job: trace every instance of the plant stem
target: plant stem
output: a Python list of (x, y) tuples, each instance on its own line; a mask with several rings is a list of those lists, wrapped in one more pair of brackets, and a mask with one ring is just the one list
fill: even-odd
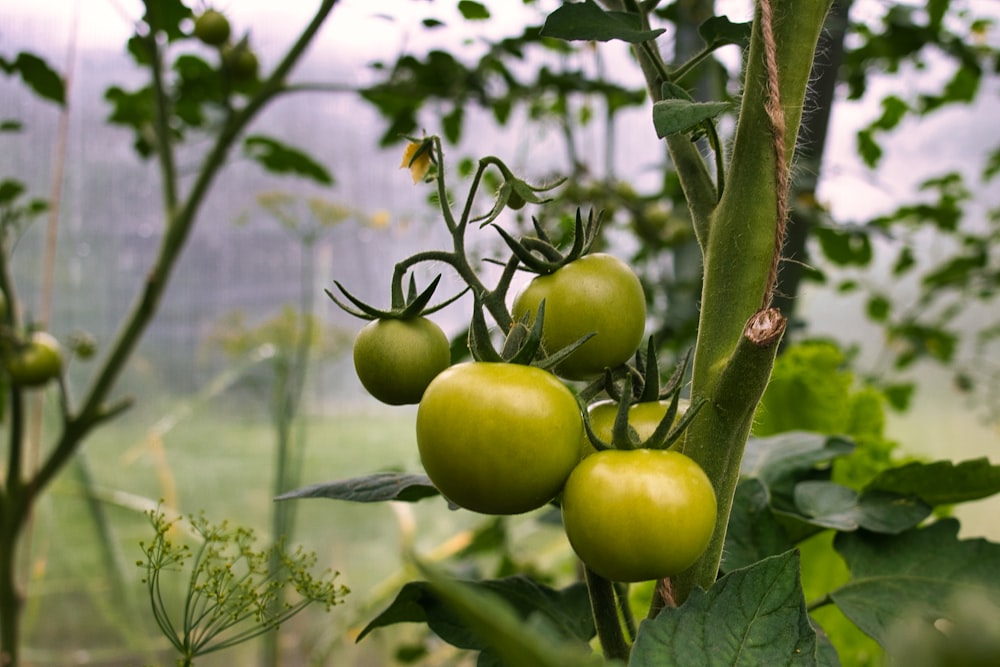
[[(691, 394), (709, 401), (688, 430), (684, 451), (703, 467), (715, 486), (719, 509), (715, 534), (705, 555), (691, 568), (673, 581), (676, 600), (681, 604), (695, 586), (710, 587), (716, 577), (742, 457), (755, 410), (769, 378), (777, 341), (762, 346), (749, 339), (755, 334), (746, 326), (762, 302), (775, 245), (776, 171), (769, 120), (765, 112), (766, 90), (759, 17), (755, 18), (745, 88), (725, 192), (712, 216), (704, 245), (704, 284)], [(787, 129), (784, 159), (790, 161), (815, 46), (829, 5), (829, 1), (804, 3), (793, 0), (772, 0), (780, 91)]]
[(616, 659), (627, 660), (629, 653), (629, 647), (623, 633), (621, 621), (613, 583), (594, 572), (588, 567), (584, 566), (585, 579), (588, 589), (597, 632), (605, 657), (610, 660)]

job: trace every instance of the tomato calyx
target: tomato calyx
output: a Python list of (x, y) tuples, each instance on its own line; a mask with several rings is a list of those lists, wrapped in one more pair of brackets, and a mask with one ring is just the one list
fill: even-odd
[[(690, 353), (680, 362), (663, 390), (659, 389), (658, 366), (652, 339), (650, 337), (645, 358), (637, 352), (636, 357), (636, 368), (628, 367), (619, 387), (609, 370), (603, 380), (604, 388), (617, 404), (610, 442), (600, 437), (595, 431), (583, 398), (591, 392), (584, 391), (578, 399), (581, 404), (587, 438), (596, 450), (671, 449), (678, 441), (707, 400), (703, 398), (694, 399), (678, 418), (681, 408), (681, 387), (690, 359)], [(671, 401), (652, 434), (643, 441), (629, 422), (630, 412), (633, 406), (667, 400)]]
[(429, 304), (440, 282), (441, 274), (437, 275), (423, 291), (418, 292), (414, 278), (411, 274), (406, 297), (397, 296), (402, 294), (402, 289), (394, 289), (393, 306), (388, 310), (375, 308), (352, 294), (338, 281), (333, 282), (350, 305), (341, 300), (330, 290), (326, 288), (325, 293), (336, 305), (349, 314), (364, 320), (407, 319), (428, 315), (438, 311), (454, 302), (465, 294), (470, 288), (461, 291), (450, 298), (431, 306)]
[(577, 208), (573, 238), (573, 244), (569, 250), (564, 253), (557, 248), (536, 218), (532, 217), (533, 226), (537, 236), (529, 236), (516, 239), (499, 226), (493, 225), (513, 254), (527, 270), (540, 275), (549, 274), (587, 254), (592, 248), (600, 229), (603, 212), (599, 212), (595, 217), (593, 210), (589, 212), (587, 222), (583, 221), (581, 211)]
[(594, 335), (593, 333), (587, 334), (569, 345), (540, 358), (544, 320), (545, 304), (544, 299), (539, 305), (537, 314), (532, 323), (530, 312), (526, 314), (510, 328), (499, 351), (494, 347), (488, 325), (485, 318), (482, 300), (476, 296), (469, 334), (469, 348), (473, 358), (478, 361), (531, 365), (547, 371), (552, 370)]

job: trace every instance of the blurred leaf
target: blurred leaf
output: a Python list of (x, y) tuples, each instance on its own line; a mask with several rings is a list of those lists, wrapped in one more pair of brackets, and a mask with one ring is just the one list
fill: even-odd
[(984, 166), (981, 177), (983, 181), (991, 181), (1000, 171), (1000, 147), (999, 147), (990, 153)]
[(198, 56), (191, 54), (183, 54), (175, 60), (173, 67), (179, 76), (174, 95), (173, 112), (187, 124), (193, 127), (199, 127), (204, 123), (203, 104), (210, 101), (221, 102), (224, 88), (220, 71)]
[(365, 503), (391, 501), (416, 502), (425, 498), (439, 495), (439, 492), (426, 475), (418, 474), (386, 472), (307, 486), (280, 495), (274, 500), (285, 500), (305, 498), (324, 498)]
[(1000, 601), (1000, 546), (982, 539), (958, 540), (959, 523), (952, 519), (944, 519), (924, 528), (911, 530), (894, 536), (864, 532), (840, 533), (835, 540), (835, 547), (847, 564), (853, 578), (829, 595), (844, 614), (883, 646), (887, 646), (895, 623), (912, 614), (920, 616), (926, 632), (934, 632), (933, 621), (946, 616), (947, 601), (957, 592), (970, 589), (982, 591), (995, 602)]
[[(459, 586), (475, 598), (486, 616), (503, 617), (502, 625), (507, 626), (512, 620), (519, 633), (526, 632), (525, 621), (535, 625), (540, 617), (546, 620), (549, 644), (557, 640), (576, 640), (582, 648), (595, 634), (586, 585), (578, 583), (562, 590), (555, 590), (524, 576), (519, 576), (483, 581), (457, 581), (441, 583), (446, 580), (436, 578), (434, 584), (421, 581), (407, 583), (388, 606), (359, 633), (358, 642), (375, 629), (403, 622), (424, 622), (444, 641), (459, 648), (482, 651), (498, 639), (493, 633), (499, 630), (503, 637), (503, 628), (486, 628), (483, 619), (473, 614), (458, 600), (460, 609), (455, 609), (454, 591), (450, 588), (444, 597), (439, 593), (442, 586)], [(515, 662), (509, 664), (536, 664)]]
[(913, 268), (917, 264), (911, 246), (904, 246), (900, 251), (892, 270), (894, 276), (899, 276)]
[(982, 74), (981, 68), (976, 63), (962, 63), (948, 82), (940, 95), (921, 95), (921, 114), (927, 114), (949, 103), (958, 103), (967, 104), (974, 101), (979, 90)]
[(490, 13), (487, 7), (481, 3), (470, 0), (460, 0), (458, 3), (458, 9), (462, 15), (467, 20), (485, 20), (490, 18)]
[(186, 6), (182, 0), (144, 0), (146, 11), (142, 20), (151, 28), (156, 31), (161, 31), (166, 34), (169, 41), (174, 41), (188, 36), (182, 29), (182, 25), (185, 20), (193, 18), (192, 10)]
[(25, 192), (25, 187), (22, 182), (12, 179), (6, 179), (0, 182), (0, 205), (10, 205)]
[[(564, 620), (562, 609), (557, 610), (558, 617), (539, 610), (538, 603), (548, 607), (549, 599), (538, 600), (526, 616), (520, 607), (522, 591), (482, 587), (481, 584), (455, 581), (424, 565), (419, 565), (434, 591), (471, 631), (473, 637), (484, 645), (478, 663), (482, 667), (504, 667), (510, 665), (530, 667), (598, 666), (608, 664), (593, 653), (585, 638), (565, 635), (566, 627), (559, 624)], [(581, 601), (582, 584), (577, 584), (577, 602)], [(510, 578), (497, 582), (518, 582), (531, 580)], [(588, 634), (593, 634), (592, 626), (588, 626)], [(582, 607), (589, 612), (589, 603)]]
[(949, 287), (960, 287), (967, 284), (978, 275), (977, 270), (986, 269), (990, 260), (987, 244), (988, 239), (978, 239), (968, 254), (956, 256), (944, 263), (933, 271), (923, 276), (922, 282), (925, 287), (932, 289), (939, 289)]
[(767, 436), (790, 431), (806, 431), (826, 434), (847, 433), (850, 395), (854, 382), (853, 374), (847, 369), (845, 355), (835, 343), (821, 341), (804, 341), (790, 347), (776, 360), (771, 379), (757, 411), (753, 433), (758, 436)]
[(742, 470), (743, 476), (758, 478), (771, 493), (773, 505), (775, 499), (780, 499), (788, 509), (794, 509), (794, 491), (797, 484), (810, 475), (817, 465), (829, 463), (832, 459), (852, 453), (855, 446), (851, 441), (841, 437), (830, 437), (814, 433), (792, 432), (765, 438), (751, 438), (745, 451)]
[(11, 119), (0, 122), (0, 132), (8, 132), (12, 133), (19, 132), (23, 129), (23, 124), (20, 120)]
[(754, 478), (745, 478), (740, 480), (736, 490), (726, 534), (721, 566), (722, 572), (729, 572), (749, 566), (765, 558), (786, 552), (796, 545), (781, 523), (775, 516), (771, 508), (769, 494), (761, 481)]
[(1000, 465), (993, 465), (986, 457), (956, 463), (949, 461), (938, 461), (930, 463), (914, 462), (884, 471), (868, 484), (866, 490), (880, 490), (919, 497), (932, 506), (949, 505), (977, 500), (1000, 493)]
[(891, 307), (891, 301), (886, 297), (882, 295), (873, 295), (868, 300), (866, 304), (866, 311), (869, 318), (877, 322), (883, 322), (887, 320)]
[(883, 154), (882, 149), (874, 139), (873, 132), (869, 129), (859, 130), (856, 137), (857, 141), (857, 150), (866, 165), (870, 168), (876, 167)]
[(873, 491), (860, 494), (847, 487), (829, 481), (806, 481), (795, 486), (795, 506), (813, 525), (845, 532), (854, 531), (860, 528), (881, 533), (897, 534), (916, 526), (930, 514), (931, 507), (917, 498), (880, 491)]
[(678, 99), (666, 99), (653, 104), (653, 123), (658, 137), (663, 138), (669, 135), (691, 131), (699, 126), (702, 122), (711, 119), (727, 110), (731, 105), (726, 102), (694, 102)]
[(797, 553), (790, 551), (725, 575), (707, 591), (695, 589), (683, 605), (677, 608), (665, 608), (655, 619), (642, 621), (628, 667), (731, 667), (735, 665), (778, 665), (811, 666), (830, 663), (828, 649), (824, 651), (824, 663), (819, 660), (820, 649), (816, 630), (812, 627), (805, 605), (799, 579), (799, 562)]
[(274, 173), (296, 175), (310, 179), (322, 185), (333, 185), (333, 178), (327, 169), (305, 153), (268, 137), (254, 135), (246, 138), (244, 142), (244, 149), (246, 154), (257, 161), (267, 170)]
[(617, 39), (632, 43), (636, 43), (654, 39), (666, 31), (662, 29), (642, 31), (641, 19), (638, 15), (621, 12), (606, 12), (591, 0), (580, 3), (568, 2), (560, 6), (547, 17), (541, 32), (542, 36), (571, 40), (599, 41), (604, 42)]
[(952, 361), (958, 342), (958, 336), (942, 328), (913, 321), (907, 321), (892, 326), (889, 330), (890, 337), (902, 351), (897, 356), (895, 363), (896, 367), (900, 369), (908, 367), (919, 359), (927, 357), (946, 363)]
[(744, 49), (748, 49), (752, 26), (751, 22), (733, 23), (727, 16), (715, 16), (703, 22), (698, 29), (699, 33), (705, 41), (709, 48), (718, 48), (728, 45), (737, 45)]
[(871, 242), (867, 233), (860, 229), (837, 229), (829, 227), (817, 226), (813, 230), (824, 254), (831, 261), (839, 265), (847, 265), (866, 266), (871, 262), (873, 255)]
[(457, 144), (461, 137), (462, 126), (464, 117), (464, 108), (460, 105), (456, 105), (452, 110), (442, 118), (442, 128), (446, 139), (453, 144)]
[(883, 393), (890, 405), (898, 411), (906, 411), (910, 405), (916, 388), (913, 383), (899, 383), (888, 385), (883, 388)]
[(8, 75), (19, 73), (23, 81), (35, 94), (42, 98), (56, 103), (60, 105), (65, 105), (65, 83), (60, 75), (41, 58), (31, 53), (25, 52), (19, 52), (15, 59), (11, 61), (0, 57), (0, 68)]

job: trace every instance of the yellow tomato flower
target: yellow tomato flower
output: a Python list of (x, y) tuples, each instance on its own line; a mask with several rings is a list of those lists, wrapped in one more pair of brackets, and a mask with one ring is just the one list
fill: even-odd
[(400, 168), (409, 168), (414, 185), (424, 179), (430, 170), (431, 162), (431, 145), (430, 141), (415, 142), (411, 141), (406, 146)]

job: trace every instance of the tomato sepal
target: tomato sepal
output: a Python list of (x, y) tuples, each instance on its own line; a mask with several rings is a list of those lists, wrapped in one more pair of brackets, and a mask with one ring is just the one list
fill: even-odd
[(428, 305), (442, 277), (439, 273), (424, 290), (418, 293), (416, 287), (415, 280), (411, 273), (408, 295), (401, 303), (395, 303), (391, 309), (379, 309), (368, 304), (352, 294), (338, 281), (334, 281), (335, 286), (351, 305), (342, 301), (329, 289), (324, 290), (328, 297), (339, 307), (346, 312), (358, 318), (367, 320), (384, 319), (409, 319), (432, 314), (455, 302), (469, 291), (468, 287), (449, 298), (432, 306)]
[(514, 256), (531, 272), (541, 275), (551, 274), (560, 268), (580, 258), (588, 253), (596, 240), (601, 224), (603, 212), (595, 216), (593, 210), (589, 212), (587, 222), (583, 221), (581, 211), (577, 208), (572, 246), (565, 254), (557, 249), (542, 230), (540, 224), (533, 218), (534, 227), (538, 236), (516, 239), (499, 226), (493, 225)]

